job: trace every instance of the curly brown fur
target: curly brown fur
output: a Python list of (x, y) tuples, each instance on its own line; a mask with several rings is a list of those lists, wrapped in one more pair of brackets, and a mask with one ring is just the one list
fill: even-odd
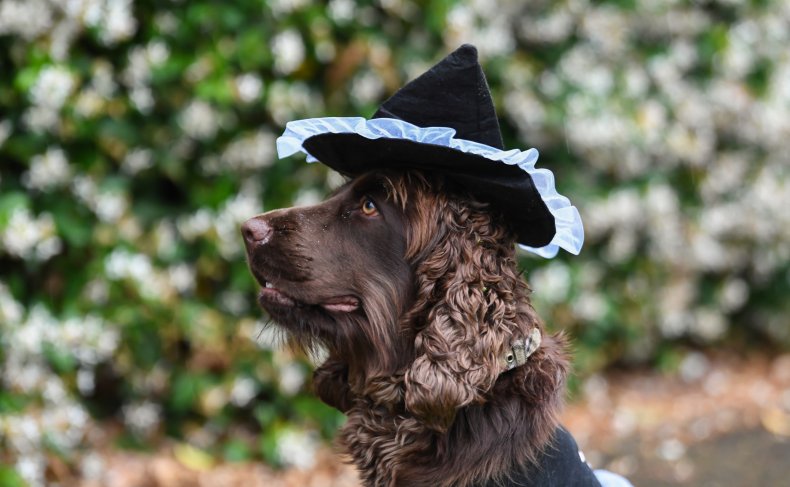
[[(322, 400), (346, 413), (349, 419), (339, 433), (338, 442), (350, 455), (366, 486), (426, 485), (464, 486), (505, 476), (515, 467), (532, 464), (551, 438), (562, 402), (568, 365), (563, 337), (543, 335), (543, 343), (525, 365), (504, 373), (500, 360), (513, 339), (526, 337), (534, 327), (544, 329), (529, 301), (529, 289), (517, 271), (514, 236), (493, 210), (436, 178), (418, 173), (367, 175), (356, 179), (319, 206), (275, 211), (258, 217), (272, 228), (275, 236), (260, 246), (246, 235), (251, 269), (261, 283), (275, 281), (277, 288), (295, 304), (285, 307), (261, 300), (272, 316), (305, 347), (317, 341), (327, 348), (330, 357), (314, 373), (314, 389)], [(380, 213), (378, 220), (363, 218), (352, 209), (366, 198), (373, 198)], [(324, 304), (339, 300), (351, 303), (358, 299), (359, 307), (340, 314)], [(309, 260), (309, 271), (295, 267)]]

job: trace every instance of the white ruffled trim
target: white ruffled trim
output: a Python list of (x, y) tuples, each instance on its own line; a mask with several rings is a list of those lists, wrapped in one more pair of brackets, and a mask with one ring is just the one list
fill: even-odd
[(448, 147), (464, 152), (479, 155), (491, 160), (517, 166), (529, 174), (535, 186), (555, 220), (556, 233), (548, 245), (537, 248), (519, 244), (523, 249), (546, 258), (555, 257), (560, 247), (575, 255), (579, 253), (583, 244), (584, 234), (580, 214), (567, 198), (556, 192), (553, 173), (547, 169), (538, 169), (534, 166), (538, 158), (538, 151), (533, 148), (523, 151), (516, 149), (506, 151), (473, 141), (454, 138), (456, 132), (453, 128), (439, 127), (430, 127), (422, 128), (401, 120), (387, 118), (365, 119), (361, 117), (327, 117), (292, 121), (287, 123), (284, 133), (276, 141), (278, 154), (281, 159), (299, 152), (306, 153), (308, 162), (317, 162), (315, 158), (304, 149), (303, 144), (306, 139), (316, 135), (328, 133), (355, 133), (369, 139), (387, 138), (411, 140), (417, 142)]

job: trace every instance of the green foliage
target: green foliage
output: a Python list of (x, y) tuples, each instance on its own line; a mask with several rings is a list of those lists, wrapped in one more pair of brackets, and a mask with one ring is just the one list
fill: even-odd
[[(317, 438), (329, 438), (344, 418), (311, 396), (306, 360), (274, 347), (245, 262), (238, 226), (248, 217), (272, 208), (317, 201), (338, 179), (324, 168), (297, 159), (275, 161), (275, 139), (287, 121), (311, 116), (370, 115), (385, 97), (462, 42), (474, 42), (480, 49), (509, 147), (539, 147), (541, 166), (553, 170), (559, 190), (580, 207), (588, 238), (580, 257), (563, 255), (551, 261), (523, 260), (539, 311), (553, 329), (568, 329), (575, 338), (577, 372), (582, 376), (613, 364), (638, 363), (673, 369), (689, 347), (770, 343), (775, 347), (789, 347), (790, 203), (786, 143), (790, 130), (787, 47), (790, 43), (777, 2), (580, 2), (346, 1), (317, 2), (203, 1), (175, 2), (88, 0), (95, 8), (73, 13), (50, 2), (13, 2), (19, 9), (0, 9), (0, 367), (0, 461), (38, 458), (37, 451), (79, 452), (90, 424), (86, 410), (125, 424), (120, 443), (143, 448), (170, 434), (232, 462), (259, 458), (280, 466), (293, 463), (284, 445), (312, 446)], [(0, 485), (23, 485), (15, 470), (2, 468)], [(29, 485), (42, 485), (45, 469), (26, 469)], [(31, 24), (29, 15), (49, 21)], [(235, 434), (250, 431), (255, 440)]]
[(16, 471), (8, 467), (0, 467), (0, 486), (5, 487), (27, 487), (27, 483), (16, 473)]

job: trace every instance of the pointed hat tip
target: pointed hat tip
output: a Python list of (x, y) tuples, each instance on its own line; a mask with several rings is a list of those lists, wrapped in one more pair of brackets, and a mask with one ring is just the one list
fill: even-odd
[(470, 44), (462, 44), (453, 54), (469, 62), (477, 63), (478, 59), (478, 53), (477, 49), (474, 45)]

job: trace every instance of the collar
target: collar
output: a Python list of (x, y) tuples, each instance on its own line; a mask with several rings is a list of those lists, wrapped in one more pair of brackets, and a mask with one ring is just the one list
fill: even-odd
[(506, 351), (501, 360), (503, 368), (503, 372), (508, 371), (525, 364), (528, 358), (539, 348), (542, 339), (540, 330), (535, 326), (526, 338), (518, 340), (514, 340)]

